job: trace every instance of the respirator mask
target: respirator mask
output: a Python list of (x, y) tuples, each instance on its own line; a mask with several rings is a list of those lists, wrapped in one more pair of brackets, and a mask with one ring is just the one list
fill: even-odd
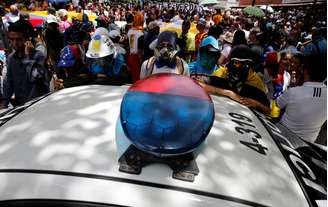
[(162, 43), (154, 49), (154, 55), (159, 62), (162, 64), (160, 65), (171, 65), (174, 61), (175, 63), (176, 56), (178, 51), (170, 44), (165, 42)]
[(227, 63), (228, 73), (227, 77), (232, 85), (237, 86), (242, 83), (246, 81), (248, 77), (249, 71), (252, 67), (253, 63), (253, 61), (248, 59), (245, 60), (241, 59), (232, 58), (228, 64)]

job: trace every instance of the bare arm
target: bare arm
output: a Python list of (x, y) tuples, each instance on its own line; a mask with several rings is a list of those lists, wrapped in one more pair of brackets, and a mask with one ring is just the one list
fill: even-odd
[(215, 95), (219, 95), (228, 97), (235, 101), (240, 102), (240, 101), (242, 97), (234, 92), (230, 90), (218, 88), (213, 86), (211, 86), (199, 81), (198, 83), (203, 87), (206, 92), (207, 90), (207, 92)]
[(198, 82), (204, 89), (206, 91), (211, 94), (225, 96), (246, 106), (251, 107), (257, 109), (262, 112), (268, 115), (271, 111), (270, 107), (263, 104), (253, 99), (249, 98), (242, 97), (234, 92), (230, 90), (224, 89), (219, 88), (208, 85), (202, 82)]
[(270, 107), (265, 105), (261, 103), (256, 100), (250, 98), (246, 98), (242, 97), (240, 103), (246, 106), (251, 107), (257, 109), (262, 112), (266, 114), (267, 115), (269, 115), (271, 111), (271, 108)]

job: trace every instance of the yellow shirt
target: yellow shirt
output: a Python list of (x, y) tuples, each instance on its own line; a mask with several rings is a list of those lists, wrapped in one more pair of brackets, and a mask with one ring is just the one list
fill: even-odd
[[(186, 48), (184, 48), (188, 51), (195, 51), (195, 35), (191, 34), (193, 33), (188, 32), (186, 36), (187, 37), (186, 42)], [(181, 38), (182, 35), (180, 34), (179, 38)]]

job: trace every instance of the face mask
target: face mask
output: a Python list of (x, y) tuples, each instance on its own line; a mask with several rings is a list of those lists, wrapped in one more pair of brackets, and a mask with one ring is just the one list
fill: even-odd
[(165, 47), (160, 49), (155, 47), (154, 54), (156, 58), (156, 59), (160, 61), (165, 65), (172, 63), (174, 61), (177, 54), (177, 50), (167, 49), (169, 48)]
[(89, 59), (90, 63), (89, 62), (92, 72), (95, 73), (106, 73), (108, 69), (109, 68), (110, 68), (113, 63), (113, 57), (111, 56), (106, 56), (108, 57), (93, 59)]
[(245, 82), (247, 80), (250, 68), (252, 63), (248, 61), (245, 61), (231, 60), (227, 66), (228, 70), (228, 74), (227, 76), (230, 82), (234, 85), (236, 85), (241, 82)]
[(206, 51), (201, 51), (200, 54), (200, 62), (201, 66), (205, 68), (205, 69), (212, 70), (215, 65), (216, 65), (218, 56), (217, 53)]

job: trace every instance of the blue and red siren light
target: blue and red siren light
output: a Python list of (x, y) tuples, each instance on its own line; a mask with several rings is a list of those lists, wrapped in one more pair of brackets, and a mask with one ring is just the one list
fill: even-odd
[(209, 95), (193, 80), (188, 77), (182, 75), (161, 73), (151, 76), (145, 80), (141, 80), (132, 85), (124, 96), (121, 104), (120, 119), (123, 130), (126, 136), (134, 146), (141, 150), (160, 157), (171, 156), (175, 156), (191, 152), (199, 146), (206, 138), (213, 124), (214, 118), (214, 105)]

